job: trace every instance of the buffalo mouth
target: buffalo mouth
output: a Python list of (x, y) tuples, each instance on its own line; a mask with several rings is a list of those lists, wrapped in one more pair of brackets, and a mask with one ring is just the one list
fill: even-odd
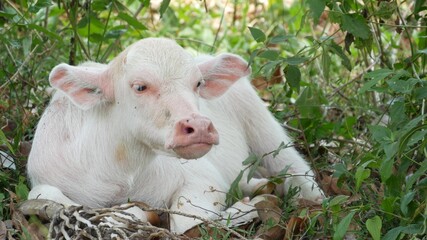
[(206, 154), (210, 151), (213, 145), (218, 143), (207, 143), (201, 142), (199, 143), (195, 143), (183, 146), (177, 146), (172, 149), (179, 157), (186, 159), (195, 159), (203, 157)]

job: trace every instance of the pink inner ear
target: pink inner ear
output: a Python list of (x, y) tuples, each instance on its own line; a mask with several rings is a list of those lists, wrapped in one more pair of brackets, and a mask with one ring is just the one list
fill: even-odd
[[(52, 86), (63, 91), (76, 105), (83, 109), (88, 109), (103, 101), (107, 100), (108, 101), (114, 98), (113, 84), (106, 73), (106, 67), (102, 66), (97, 67), (79, 66), (72, 66), (65, 64), (60, 64), (51, 71), (50, 80)], [(101, 91), (93, 91), (98, 89)]]
[(205, 85), (202, 87), (200, 92), (200, 96), (206, 99), (210, 99), (218, 97), (225, 93), (234, 82), (235, 81), (229, 81), (232, 79), (226, 79), (222, 81), (218, 80), (206, 80)]
[(208, 99), (218, 97), (225, 93), (233, 83), (241, 78), (246, 76), (250, 74), (250, 69), (245, 61), (239, 57), (235, 55), (229, 54), (222, 54), (218, 56), (199, 65), (199, 68), (205, 80), (205, 85), (201, 88), (200, 93), (201, 96)]
[(66, 75), (67, 71), (66, 69), (59, 69), (57, 70), (52, 72), (50, 78), (50, 82), (52, 83), (57, 82), (61, 79)]

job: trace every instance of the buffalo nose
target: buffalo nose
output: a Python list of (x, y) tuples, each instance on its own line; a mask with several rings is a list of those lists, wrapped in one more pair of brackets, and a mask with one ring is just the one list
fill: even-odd
[(192, 118), (184, 119), (180, 120), (177, 124), (177, 134), (179, 135), (190, 136), (190, 135), (195, 136), (195, 137), (199, 135), (203, 138), (203, 135), (216, 134), (217, 132), (214, 126), (210, 120), (206, 118), (202, 117), (197, 117), (199, 118)]

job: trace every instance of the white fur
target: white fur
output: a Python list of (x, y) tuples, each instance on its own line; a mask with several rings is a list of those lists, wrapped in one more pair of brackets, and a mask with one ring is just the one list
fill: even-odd
[[(194, 90), (201, 75), (210, 76), (222, 71), (232, 75), (234, 70), (218, 68), (219, 57), (203, 57), (194, 61), (191, 56), (171, 40), (163, 39), (145, 39), (129, 47), (108, 65), (88, 63), (79, 67), (89, 66), (90, 72), (75, 75), (75, 81), (88, 80), (82, 85), (63, 85), (61, 74), (75, 69), (64, 65), (51, 72), (51, 84), (58, 89), (38, 125), (28, 163), (28, 171), (33, 187), (29, 198), (46, 198), (66, 204), (79, 204), (91, 207), (104, 207), (134, 201), (142, 201), (154, 207), (165, 207), (214, 220), (223, 209), (225, 195), (232, 182), (243, 168), (242, 161), (252, 152), (259, 156), (277, 149), (282, 142), (290, 142), (285, 132), (266, 108), (246, 78), (236, 81), (222, 96), (213, 98), (210, 91), (205, 100), (199, 97), (198, 92), (206, 89)], [(193, 113), (203, 115), (211, 120), (219, 134), (219, 145), (214, 146), (205, 156), (195, 160), (179, 159), (173, 151), (165, 148), (165, 143), (173, 130), (173, 123)], [(323, 197), (313, 178), (313, 174), (308, 165), (293, 147), (281, 151), (277, 157), (267, 156), (262, 164), (273, 176), (290, 164), (290, 173), (300, 175), (286, 180), (284, 192), (291, 186), (302, 188), (299, 197), (317, 201)], [(177, 215), (171, 215), (171, 227), (173, 231), (181, 233), (201, 222), (194, 219)], [(87, 94), (93, 94), (72, 101), (72, 94), (83, 87), (94, 86), (100, 89)], [(130, 86), (134, 80), (144, 82), (152, 92), (143, 93), (139, 97)], [(229, 54), (220, 57), (241, 64), (246, 64), (239, 57)], [(214, 72), (204, 72), (210, 70), (210, 65), (217, 67)], [(244, 68), (239, 69), (245, 75)], [(99, 77), (96, 68), (99, 68)]]

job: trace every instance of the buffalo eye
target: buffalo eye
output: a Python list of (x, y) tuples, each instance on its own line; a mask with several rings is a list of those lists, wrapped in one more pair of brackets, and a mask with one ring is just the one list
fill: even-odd
[(140, 93), (147, 89), (147, 87), (148, 86), (139, 84), (135, 84), (132, 86), (134, 90), (138, 93)]
[(197, 88), (201, 86), (201, 82), (200, 80), (197, 84), (196, 88), (197, 86)]

